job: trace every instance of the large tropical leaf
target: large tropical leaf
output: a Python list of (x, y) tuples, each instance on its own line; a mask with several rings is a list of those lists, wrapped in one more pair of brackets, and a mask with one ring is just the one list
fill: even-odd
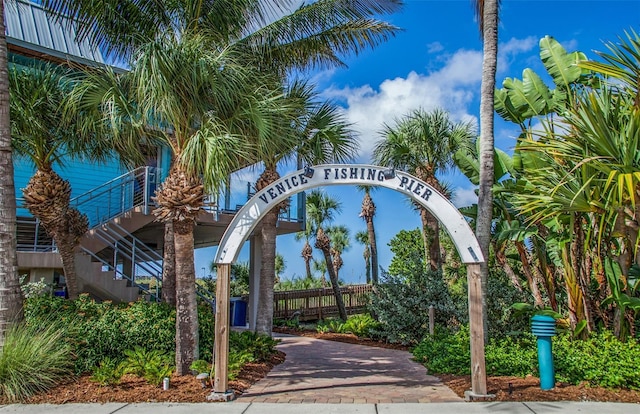
[(547, 71), (551, 76), (556, 86), (563, 89), (569, 89), (571, 84), (575, 82), (581, 77), (582, 69), (577, 65), (583, 59), (584, 55), (576, 52), (568, 53), (560, 43), (550, 36), (546, 36), (539, 41), (540, 49), (540, 57)]

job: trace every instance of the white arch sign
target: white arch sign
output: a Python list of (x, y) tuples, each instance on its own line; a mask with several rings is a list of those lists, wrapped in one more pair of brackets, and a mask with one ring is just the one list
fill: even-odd
[(228, 383), (229, 288), (231, 264), (235, 262), (243, 244), (265, 214), (279, 203), (300, 192), (319, 187), (341, 185), (366, 185), (383, 187), (403, 193), (430, 211), (439, 221), (449, 234), (457, 249), (463, 263), (467, 264), (471, 351), (472, 395), (486, 396), (486, 375), (484, 355), (484, 331), (482, 315), (482, 302), (480, 266), (483, 261), (483, 256), (475, 235), (464, 218), (450, 201), (429, 185), (407, 173), (373, 165), (358, 165), (328, 164), (309, 167), (286, 175), (254, 195), (238, 212), (229, 225), (220, 242), (215, 259), (218, 270), (216, 290), (216, 303), (214, 357), (215, 370), (213, 399), (228, 400), (234, 394), (227, 389)]
[(237, 213), (221, 239), (215, 260), (216, 264), (230, 264), (235, 261), (244, 242), (259, 222), (262, 216), (279, 203), (300, 192), (319, 187), (341, 185), (366, 185), (383, 187), (403, 193), (430, 211), (439, 221), (451, 237), (463, 263), (483, 263), (483, 257), (475, 235), (464, 218), (451, 202), (428, 184), (407, 173), (373, 165), (361, 165), (327, 164), (308, 167), (286, 175), (254, 195)]

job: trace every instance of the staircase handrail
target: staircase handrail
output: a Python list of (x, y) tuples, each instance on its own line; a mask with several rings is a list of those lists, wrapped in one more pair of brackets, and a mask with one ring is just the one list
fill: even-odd
[[(116, 223), (109, 223), (109, 225), (105, 225), (96, 229), (96, 236), (102, 240), (113, 249), (117, 249), (119, 253), (131, 261), (135, 265), (148, 272), (150, 277), (161, 283), (162, 281), (162, 267), (158, 262), (164, 261), (162, 255), (156, 251), (152, 249), (121, 226)], [(206, 289), (196, 283), (196, 294), (212, 306), (214, 302), (215, 295)], [(145, 246), (139, 253), (142, 261), (136, 260), (138, 254), (133, 250), (141, 246)], [(115, 236), (108, 231), (112, 228), (116, 228)], [(128, 280), (135, 279), (135, 274)]]
[(152, 298), (156, 302), (160, 301), (160, 298), (156, 291), (155, 294), (148, 289), (141, 285), (136, 282), (135, 279), (129, 276), (118, 268), (89, 250), (83, 247), (80, 248), (84, 253), (88, 254), (95, 259), (120, 276), (125, 279), (132, 283), (132, 285), (136, 287)]
[[(69, 204), (88, 216), (91, 229), (107, 222), (137, 207), (142, 207), (145, 214), (149, 214), (152, 205), (151, 200), (157, 181), (158, 169), (154, 167), (144, 166), (125, 173), (71, 199)], [(97, 211), (90, 211), (95, 207)]]

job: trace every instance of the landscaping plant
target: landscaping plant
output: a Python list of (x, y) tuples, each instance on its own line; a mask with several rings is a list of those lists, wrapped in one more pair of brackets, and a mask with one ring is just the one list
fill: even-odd
[(64, 339), (64, 331), (49, 320), (49, 324), (15, 325), (7, 331), (4, 344), (0, 351), (0, 396), (6, 397), (10, 402), (20, 401), (36, 393), (45, 391), (53, 387), (62, 380), (71, 376), (73, 372), (73, 365), (71, 357), (72, 348)]
[(96, 366), (92, 370), (91, 381), (96, 382), (102, 386), (111, 386), (119, 384), (125, 372), (125, 364), (122, 362), (112, 358), (106, 357)]

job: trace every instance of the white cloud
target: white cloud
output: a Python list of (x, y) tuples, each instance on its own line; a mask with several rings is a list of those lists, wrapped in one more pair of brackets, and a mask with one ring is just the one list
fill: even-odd
[(345, 113), (348, 120), (354, 124), (354, 128), (360, 133), (361, 153), (360, 161), (369, 162), (371, 153), (383, 124), (393, 124), (395, 120), (417, 108), (428, 110), (440, 107), (450, 112), (454, 120), (476, 120), (475, 116), (469, 113), (467, 108), (474, 98), (474, 94), (479, 92), (481, 77), (482, 54), (478, 51), (460, 50), (448, 57), (441, 69), (424, 75), (413, 71), (405, 77), (384, 80), (377, 88), (367, 85), (354, 88), (347, 87), (340, 89), (330, 88), (323, 93), (326, 96), (346, 103)]
[(478, 199), (477, 195), (475, 192), (476, 188), (463, 188), (459, 187), (454, 190), (454, 194), (452, 199), (452, 203), (458, 208), (463, 207), (470, 206), (473, 204), (477, 203)]
[[(529, 36), (529, 37), (522, 39), (511, 38), (510, 40), (499, 44), (498, 51), (498, 67), (497, 69), (498, 73), (504, 73), (508, 72), (510, 65), (514, 62), (515, 58), (524, 53), (528, 53), (537, 48), (539, 39), (533, 36)], [(535, 57), (538, 62), (539, 60), (537, 53)]]
[(439, 42), (433, 42), (427, 45), (427, 52), (431, 54), (432, 53), (436, 53), (441, 51), (444, 50), (444, 46)]

